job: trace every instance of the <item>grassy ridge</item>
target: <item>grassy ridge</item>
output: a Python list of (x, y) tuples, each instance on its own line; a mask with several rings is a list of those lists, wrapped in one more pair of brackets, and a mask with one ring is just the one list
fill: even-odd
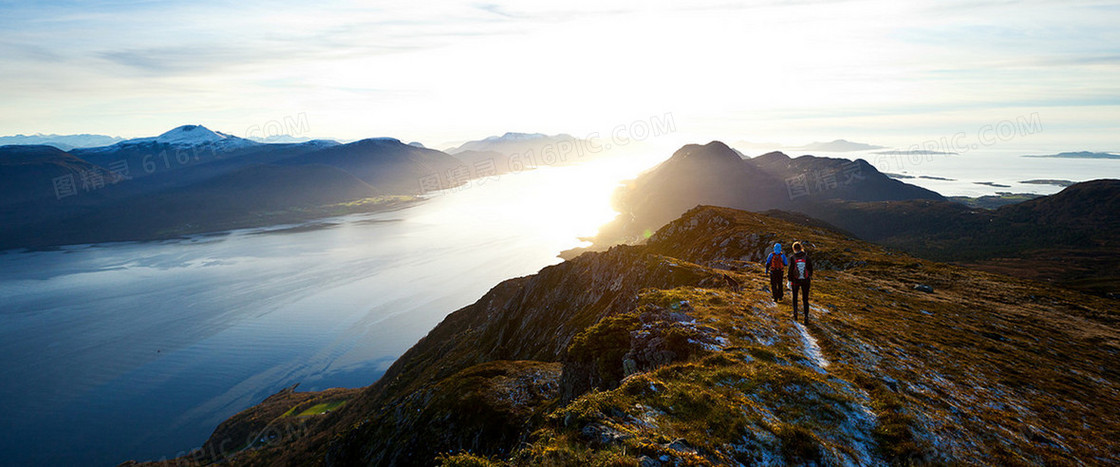
[[(254, 447), (229, 459), (237, 465), (373, 464), (378, 465), (627, 465), (944, 464), (1091, 464), (1120, 462), (1120, 359), (1120, 317), (1111, 301), (1036, 282), (918, 259), (828, 229), (725, 208), (698, 207), (654, 234), (647, 245), (586, 254), (531, 276), (504, 282), (475, 304), (455, 312), (393, 365), (384, 378), (329, 415), (303, 436)], [(773, 303), (759, 262), (774, 241), (806, 243), (818, 269), (813, 286), (812, 318), (807, 326), (792, 322), (789, 302)]]

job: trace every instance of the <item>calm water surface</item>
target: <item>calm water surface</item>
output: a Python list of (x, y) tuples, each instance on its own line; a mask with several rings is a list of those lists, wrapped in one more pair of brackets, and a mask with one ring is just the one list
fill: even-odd
[(450, 312), (475, 301), (497, 283), (559, 262), (556, 253), (580, 244), (576, 237), (589, 235), (610, 218), (609, 195), (618, 182), (657, 161), (629, 158), (591, 162), (577, 167), (546, 168), (474, 183), (468, 188), (436, 195), (422, 204), (394, 212), (330, 219), (319, 229), (254, 229), (176, 241), (73, 246), (60, 251), (0, 253), (0, 465), (114, 465), (124, 460), (169, 457), (201, 445), (220, 421), (297, 382), (301, 390), (363, 386), (374, 382), (391, 363)]

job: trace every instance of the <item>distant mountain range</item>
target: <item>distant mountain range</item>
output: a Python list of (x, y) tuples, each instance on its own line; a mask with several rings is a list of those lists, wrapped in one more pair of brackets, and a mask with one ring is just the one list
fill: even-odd
[[(122, 137), (92, 134), (63, 135), (55, 134), (43, 135), (45, 134), (21, 135), (0, 136), (0, 146), (9, 145), (49, 145), (65, 151), (73, 149), (109, 146), (127, 139)], [(286, 144), (307, 142), (313, 139), (308, 137), (299, 137), (286, 135), (270, 135), (266, 137), (251, 136), (246, 139), (256, 142), (268, 144)]]
[(445, 151), (471, 166), (484, 167), (492, 167), (498, 173), (517, 172), (543, 166), (561, 166), (586, 161), (600, 155), (600, 150), (586, 141), (566, 134), (548, 135), (540, 133), (522, 133), (511, 132), (498, 136), (492, 136), (481, 140), (469, 141), (457, 147), (449, 148)]
[(454, 187), (480, 175), (452, 155), (386, 138), (367, 139), (346, 144), (317, 140), (299, 143), (265, 144), (214, 131), (200, 125), (184, 125), (154, 137), (128, 139), (104, 146), (63, 151), (47, 145), (0, 145), (0, 223), (6, 226), (0, 234), (0, 248), (35, 247), (79, 243), (166, 238), (185, 234), (280, 223), (394, 206), (418, 194)]
[(0, 146), (9, 145), (48, 145), (65, 151), (76, 148), (107, 146), (124, 140), (124, 138), (102, 135), (89, 134), (67, 135), (60, 135), (54, 134), (46, 135), (42, 134), (26, 135), (0, 136)]
[[(0, 146), (0, 222), (6, 226), (0, 233), (0, 248), (39, 247), (76, 243), (167, 238), (187, 234), (279, 223), (395, 206), (414, 196), (461, 185), (473, 179), (547, 166), (579, 163), (599, 155), (594, 146), (572, 136), (531, 133), (508, 133), (462, 144), (443, 153), (416, 142), (406, 144), (394, 138), (371, 138), (344, 144), (329, 140), (309, 140), (284, 136), (253, 140), (209, 129), (201, 125), (183, 125), (157, 136), (128, 139), (101, 137), (95, 135), (18, 137), (10, 141), (37, 143)], [(69, 141), (72, 149), (64, 150), (43, 143)]]
[(638, 177), (616, 193), (616, 207), (623, 214), (602, 229), (596, 241), (601, 247), (621, 242), (636, 242), (695, 205), (715, 205), (776, 214), (776, 210), (803, 213), (861, 238), (903, 249), (916, 255), (942, 261), (959, 261), (1026, 277), (1050, 280), (1096, 293), (1120, 293), (1120, 201), (1120, 180), (1099, 180), (1072, 185), (1056, 195), (1041, 197), (991, 210), (979, 209), (949, 200), (932, 191), (891, 178), (864, 161), (805, 156), (792, 159), (779, 151), (744, 160), (721, 142), (681, 147), (670, 159)]
[(271, 135), (266, 137), (262, 137), (250, 136), (249, 139), (255, 142), (269, 144), (282, 144), (299, 143), (311, 141), (313, 138), (305, 137), (298, 137), (287, 135)]

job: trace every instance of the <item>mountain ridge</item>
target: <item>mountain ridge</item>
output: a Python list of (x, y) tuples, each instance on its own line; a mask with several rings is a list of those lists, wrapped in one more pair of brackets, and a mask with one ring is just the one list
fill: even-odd
[[(392, 365), (382, 378), (330, 413), (301, 419), (300, 431), (240, 449), (203, 451), (171, 462), (190, 465), (221, 461), (237, 465), (559, 465), (608, 463), (616, 465), (823, 464), (1117, 462), (1120, 397), (1120, 316), (1109, 301), (1039, 283), (922, 260), (830, 230), (728, 208), (701, 205), (651, 235), (647, 244), (585, 254), (530, 276), (503, 281), (477, 302), (453, 313)], [(802, 240), (817, 264), (810, 324), (792, 323), (787, 302), (775, 307), (759, 262), (775, 241)], [(283, 412), (284, 406), (258, 406), (238, 416)], [(297, 421), (277, 416), (272, 425)], [(210, 438), (211, 449), (227, 440)], [(1077, 422), (1054, 425), (1055, 418)]]
[(49, 145), (65, 151), (77, 148), (90, 147), (96, 147), (110, 145), (124, 140), (124, 138), (113, 136), (93, 134), (72, 134), (68, 135), (35, 133), (30, 135), (19, 134), (8, 136), (0, 136), (0, 146), (9, 145)]
[(801, 210), (818, 202), (833, 199), (869, 201), (919, 199), (944, 200), (941, 194), (896, 180), (879, 172), (865, 161), (822, 157), (808, 155), (792, 158), (782, 152), (774, 151), (752, 158), (743, 159), (732, 149), (722, 142), (714, 141), (704, 145), (685, 145), (664, 162), (638, 176), (615, 193), (614, 205), (621, 214), (616, 220), (601, 229), (596, 242), (604, 246), (621, 242), (637, 241), (694, 206), (708, 204), (757, 211), (774, 209)]
[[(458, 186), (480, 173), (447, 153), (405, 144), (394, 138), (372, 138), (346, 144), (318, 140), (286, 144), (260, 144), (195, 125), (183, 125), (155, 137), (133, 139), (102, 147), (62, 151), (50, 146), (0, 146), (0, 221), (6, 228), (0, 232), (0, 249), (49, 247), (70, 244), (176, 238), (183, 235), (301, 221), (345, 214), (395, 208), (419, 201), (417, 195)], [(313, 180), (321, 185), (317, 188), (306, 183)]]

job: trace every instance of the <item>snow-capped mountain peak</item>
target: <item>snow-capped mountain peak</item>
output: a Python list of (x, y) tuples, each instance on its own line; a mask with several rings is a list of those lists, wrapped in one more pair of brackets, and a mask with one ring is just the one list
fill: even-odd
[(206, 144), (213, 143), (229, 138), (229, 136), (216, 132), (212, 131), (201, 125), (184, 125), (173, 129), (158, 136), (155, 140), (158, 143), (162, 143), (179, 145), (183, 144), (190, 145)]
[(112, 145), (85, 149), (87, 153), (101, 153), (112, 152), (125, 147), (132, 147), (144, 145), (168, 146), (172, 147), (185, 148), (200, 146), (207, 146), (222, 151), (227, 151), (260, 144), (250, 140), (227, 134), (210, 130), (202, 125), (182, 125), (155, 137), (144, 137), (125, 140)]

